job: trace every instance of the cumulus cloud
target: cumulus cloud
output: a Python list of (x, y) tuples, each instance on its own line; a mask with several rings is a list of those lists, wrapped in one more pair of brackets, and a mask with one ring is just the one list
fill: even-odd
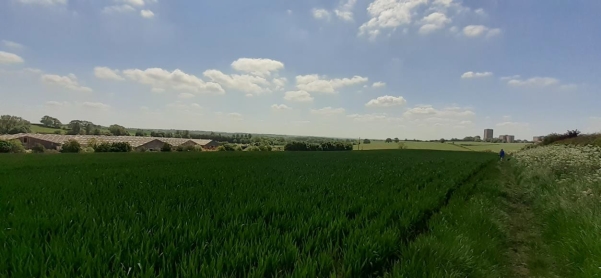
[(284, 104), (274, 104), (271, 106), (272, 110), (279, 111), (290, 110), (291, 108)]
[(486, 26), (482, 25), (469, 25), (465, 27), (464, 26), (463, 32), (465, 36), (470, 37), (479, 37), (484, 35), (488, 37), (492, 37), (500, 34), (501, 30), (498, 28), (492, 28), (492, 29)]
[(357, 1), (358, 0), (348, 0), (345, 2), (341, 2), (338, 8), (334, 10), (334, 12), (338, 18), (344, 21), (353, 21), (353, 15), (354, 17), (353, 11), (352, 11)]
[(515, 75), (511, 76), (505, 76), (500, 78), (500, 80), (505, 81), (511, 80), (514, 79), (519, 79), (522, 77), (519, 75)]
[(524, 80), (516, 78), (517, 79), (511, 79), (508, 81), (508, 85), (516, 87), (540, 87), (538, 88), (557, 85), (560, 83), (558, 79), (549, 77), (534, 77), (532, 78), (526, 79)]
[(225, 92), (220, 84), (213, 82), (205, 82), (196, 76), (189, 74), (177, 69), (172, 72), (159, 68), (149, 68), (145, 70), (133, 69), (124, 70), (123, 73), (128, 79), (142, 84), (149, 85), (153, 88), (153, 91), (158, 90), (162, 91), (168, 89), (180, 91), (186, 91), (198, 93), (217, 94), (224, 94)]
[(273, 85), (275, 90), (283, 90), (287, 82), (287, 78), (283, 77), (281, 78), (273, 78), (272, 81), (271, 81)]
[(314, 99), (308, 92), (300, 90), (301, 91), (289, 91), (285, 93), (284, 99), (289, 101), (296, 102), (312, 102)]
[(48, 101), (44, 104), (47, 106), (52, 107), (62, 107), (69, 106), (70, 104), (69, 102), (63, 101)]
[(371, 38), (375, 38), (380, 34), (382, 29), (394, 29), (402, 25), (408, 25), (412, 22), (415, 11), (418, 7), (426, 5), (429, 2), (426, 0), (376, 0), (370, 4), (367, 9), (370, 19), (359, 27), (359, 36), (368, 36)]
[(143, 18), (145, 18), (149, 19), (154, 17), (156, 15), (150, 10), (142, 10), (141, 9), (140, 14)]
[(397, 97), (386, 95), (387, 96), (382, 96), (371, 100), (364, 105), (367, 107), (375, 108), (378, 107), (385, 107), (402, 106), (406, 104), (406, 100), (401, 96)]
[(68, 0), (18, 0), (18, 2), (25, 4), (31, 4), (48, 5), (46, 6), (55, 5), (66, 5)]
[(443, 13), (438, 12), (434, 12), (425, 17), (421, 20), (422, 25), (419, 30), (420, 35), (421, 34), (428, 34), (440, 29), (444, 28), (447, 24), (451, 22), (451, 20)]
[(48, 74), (42, 75), (41, 80), (45, 83), (49, 85), (58, 86), (71, 90), (75, 91), (88, 92), (94, 91), (89, 87), (81, 86), (78, 82), (77, 78), (74, 74), (70, 74), (66, 76), (63, 76)]
[(282, 62), (270, 59), (258, 58), (240, 58), (232, 63), (231, 66), (234, 70), (240, 71), (263, 77), (270, 76), (274, 72), (284, 69), (284, 65)]
[(18, 50), (23, 48), (23, 45), (12, 41), (6, 40), (2, 40), (2, 42), (6, 47)]
[(485, 77), (489, 77), (493, 75), (493, 73), (491, 72), (477, 72), (467, 71), (469, 72), (465, 72), (461, 77), (463, 79), (481, 78)]
[(389, 117), (385, 114), (350, 114), (352, 115), (347, 115), (347, 118), (349, 118), (353, 120), (353, 121), (365, 123), (374, 122), (391, 122), (400, 121), (400, 119), (399, 118)]
[(311, 114), (323, 116), (327, 116), (340, 115), (345, 113), (345, 109), (341, 108), (323, 107), (325, 108), (317, 109), (311, 109)]
[(327, 79), (316, 74), (300, 76), (296, 76), (297, 88), (308, 92), (332, 93), (336, 93), (338, 89), (349, 86), (351, 86), (367, 82), (369, 78), (358, 76), (353, 76), (352, 78), (332, 79)]
[(386, 86), (386, 83), (384, 82), (376, 82), (372, 84), (372, 87), (377, 88), (381, 88)]
[(312, 14), (314, 18), (318, 19), (329, 20), (331, 16), (330, 12), (324, 9), (316, 9), (316, 8), (312, 10)]
[(246, 93), (253, 94), (259, 94), (268, 93), (272, 91), (268, 87), (272, 84), (263, 77), (243, 74), (243, 75), (232, 74), (232, 75), (225, 74), (218, 70), (208, 70), (203, 73), (204, 76), (221, 85), (227, 88)]
[(7, 52), (1, 51), (0, 52), (0, 64), (16, 64), (23, 63), (24, 61), (21, 57), (15, 54)]
[(403, 116), (410, 119), (419, 119), (430, 118), (443, 119), (445, 118), (450, 120), (453, 119), (469, 118), (475, 116), (474, 112), (468, 109), (459, 107), (448, 107), (441, 109), (437, 109), (430, 105), (419, 105), (409, 109), (403, 113)]
[(145, 5), (145, 4), (144, 0), (121, 0), (120, 2), (126, 3), (130, 5), (136, 6), (140, 6), (140, 7)]
[(95, 67), (94, 69), (94, 73), (96, 77), (100, 79), (115, 80), (119, 81), (126, 80), (121, 76), (119, 74), (119, 70), (113, 70), (107, 67)]

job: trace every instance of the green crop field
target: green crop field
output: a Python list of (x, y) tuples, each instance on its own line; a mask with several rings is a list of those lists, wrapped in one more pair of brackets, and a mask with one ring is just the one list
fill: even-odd
[[(400, 144), (402, 144), (404, 148), (418, 150), (432, 150), (455, 151), (476, 151), (480, 152), (484, 151), (499, 152), (502, 148), (506, 151), (518, 151), (529, 143), (498, 143), (476, 142), (454, 142), (456, 143), (448, 142), (443, 143), (437, 142), (423, 142), (401, 141)], [(375, 150), (399, 149), (399, 143), (387, 143), (383, 141), (373, 141), (369, 144), (361, 144), (359, 149), (357, 145), (353, 146), (355, 150)]]
[(38, 124), (32, 124), (31, 127), (31, 132), (33, 133), (48, 134), (52, 134), (57, 131), (61, 131), (61, 129), (54, 128), (48, 127), (43, 126)]
[[(433, 251), (441, 245), (428, 243), (432, 239), (422, 236), (432, 229), (427, 223), (448, 201), (454, 190), (482, 184), (473, 176), (496, 159), (493, 154), (475, 152), (406, 151), (271, 153), (253, 152), (92, 154), (32, 155), (0, 155), (0, 276), (5, 277), (156, 277), (286, 277), (358, 277), (395, 275), (402, 278), (409, 269), (423, 274), (423, 266), (439, 264), (434, 261), (411, 260), (428, 250), (447, 258), (444, 252)], [(484, 223), (467, 225), (473, 234), (484, 234), (473, 227), (485, 227)], [(446, 227), (445, 221), (436, 220), (439, 226)], [(451, 246), (448, 252), (464, 250)], [(430, 271), (451, 271), (432, 267)], [(468, 213), (485, 210), (481, 209), (468, 209)], [(419, 245), (410, 245), (419, 237)], [(486, 265), (483, 271), (495, 268)], [(458, 255), (453, 261), (460, 263)]]

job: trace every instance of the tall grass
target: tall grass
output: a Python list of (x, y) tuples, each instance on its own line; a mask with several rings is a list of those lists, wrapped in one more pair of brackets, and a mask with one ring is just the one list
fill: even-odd
[(495, 157), (488, 154), (418, 151), (379, 151), (373, 152), (321, 153), (150, 153), (78, 155), (0, 155), (0, 243), (0, 276), (19, 277), (132, 276), (247, 277), (322, 277), (327, 276), (348, 277), (383, 276), (408, 258), (404, 254), (417, 254), (413, 247), (406, 247), (423, 229), (420, 225), (446, 202), (449, 193), (470, 178), (483, 165)]
[[(515, 170), (519, 175), (521, 184), (529, 195), (535, 213), (539, 219), (538, 227), (545, 245), (538, 254), (532, 254), (536, 261), (542, 261), (546, 263), (541, 268), (560, 277), (597, 277), (601, 276), (601, 208), (601, 148), (587, 147), (564, 146), (559, 145), (538, 148), (526, 151), (519, 156), (519, 163), (515, 166)], [(533, 264), (529, 266), (534, 269), (542, 266)], [(535, 259), (542, 256), (550, 258), (538, 260)]]

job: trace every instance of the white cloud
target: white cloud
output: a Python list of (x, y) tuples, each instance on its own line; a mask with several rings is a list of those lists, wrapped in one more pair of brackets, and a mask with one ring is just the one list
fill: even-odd
[(82, 86), (78, 83), (77, 78), (74, 74), (70, 74), (66, 76), (63, 76), (47, 74), (46, 75), (42, 75), (41, 80), (45, 83), (51, 85), (63, 87), (70, 90), (85, 92), (92, 92), (93, 90), (88, 87)]
[(317, 109), (311, 109), (310, 113), (316, 115), (327, 116), (340, 115), (345, 113), (345, 109), (344, 108), (340, 108), (324, 107), (325, 108)]
[(500, 34), (501, 33), (501, 29), (497, 28), (492, 29), (483, 25), (469, 25), (465, 27), (464, 26), (463, 32), (465, 36), (470, 37), (478, 37), (484, 35), (488, 37), (492, 37)]
[(469, 72), (465, 72), (461, 77), (463, 79), (481, 78), (485, 77), (489, 77), (493, 75), (493, 73), (491, 72), (477, 72), (467, 71)]
[(289, 15), (293, 13), (293, 11), (289, 9), (287, 10), (287, 14), (289, 14)]
[(121, 76), (119, 74), (119, 70), (113, 70), (107, 67), (95, 67), (94, 69), (94, 73), (96, 77), (100, 79), (115, 80), (119, 81), (126, 80)]
[(377, 122), (391, 122), (400, 121), (400, 119), (398, 118), (389, 117), (385, 114), (352, 114), (346, 116), (354, 121), (364, 123)]
[(268, 87), (272, 84), (264, 78), (259, 76), (247, 75), (239, 75), (235, 74), (229, 75), (225, 74), (218, 70), (212, 70), (208, 70), (203, 73), (204, 76), (221, 85), (227, 88), (246, 93), (255, 94), (260, 94), (272, 92)]
[(369, 78), (358, 76), (353, 76), (352, 78), (332, 79), (326, 79), (316, 74), (300, 76), (296, 76), (297, 88), (309, 92), (314, 92), (329, 93), (333, 94), (337, 92), (336, 90), (347, 86), (351, 86), (367, 82)]
[(386, 95), (387, 96), (382, 96), (371, 100), (364, 105), (367, 107), (375, 108), (378, 107), (385, 107), (402, 106), (406, 104), (406, 100), (401, 96), (397, 97)]
[(67, 0), (18, 0), (18, 2), (25, 4), (30, 4), (49, 5), (47, 6), (54, 5), (65, 5), (67, 4)]
[(487, 16), (487, 14), (485, 10), (481, 8), (477, 9), (474, 12), (478, 15), (483, 16)]
[(181, 91), (186, 91), (198, 93), (225, 94), (225, 90), (218, 83), (210, 82), (205, 82), (196, 76), (188, 74), (178, 69), (177, 69), (172, 72), (159, 68), (149, 68), (145, 70), (133, 69), (124, 70), (123, 73), (128, 79), (135, 81), (139, 83), (152, 86), (153, 90), (158, 89), (162, 89), (164, 90), (169, 89)]
[(273, 78), (272, 81), (271, 81), (274, 86), (274, 89), (277, 90), (283, 90), (287, 82), (287, 78), (283, 77), (281, 78)]
[(227, 116), (232, 119), (234, 120), (241, 121), (243, 119), (243, 115), (239, 113), (235, 113), (236, 112), (232, 113), (228, 113)]
[(300, 90), (302, 91), (289, 91), (285, 93), (284, 99), (289, 101), (298, 102), (312, 102), (314, 99), (308, 92), (304, 91)]
[(403, 116), (410, 119), (415, 119), (440, 118), (444, 119), (445, 118), (450, 120), (460, 118), (469, 118), (475, 116), (474, 112), (466, 108), (456, 107), (448, 107), (441, 109), (437, 109), (430, 105), (419, 105), (412, 108), (403, 113)]
[(341, 2), (338, 8), (334, 10), (335, 13), (338, 18), (344, 21), (353, 21), (353, 15), (354, 17), (353, 11), (352, 11), (357, 1), (358, 0), (348, 0), (345, 2)]
[(386, 83), (384, 82), (376, 82), (372, 84), (372, 87), (377, 88), (381, 88), (386, 86)]
[(359, 27), (359, 35), (362, 36), (366, 35), (373, 39), (379, 35), (382, 29), (394, 29), (402, 25), (409, 25), (412, 21), (412, 17), (415, 12), (415, 9), (429, 2), (426, 0), (375, 0), (367, 8), (370, 19)]
[(289, 110), (291, 109), (291, 108), (284, 104), (274, 104), (271, 106), (272, 110), (278, 111)]
[(129, 5), (138, 6), (140, 7), (145, 5), (145, 4), (144, 0), (121, 0), (121, 2), (129, 4)]
[(559, 80), (554, 78), (546, 77), (535, 77), (524, 80), (518, 79), (512, 79), (508, 81), (508, 85), (516, 87), (545, 87), (557, 85), (559, 84)]
[(179, 99), (187, 99), (194, 98), (195, 96), (194, 94), (188, 93), (180, 93), (178, 96)]
[(12, 41), (6, 40), (2, 40), (2, 42), (6, 47), (14, 49), (22, 49), (23, 47), (23, 45)]
[(154, 17), (156, 15), (150, 10), (142, 10), (141, 9), (140, 14), (143, 18), (147, 18), (149, 19)]
[(81, 105), (82, 107), (91, 109), (102, 110), (109, 110), (111, 107), (108, 105), (103, 103), (97, 102), (83, 102)]
[(495, 125), (498, 127), (523, 127), (529, 127), (529, 124), (524, 122), (511, 122), (507, 121), (509, 122), (502, 122)]
[(16, 64), (23, 63), (24, 61), (21, 57), (15, 54), (7, 52), (1, 51), (0, 52), (0, 64)]
[(282, 62), (270, 59), (258, 58), (240, 58), (232, 63), (231, 66), (234, 70), (240, 71), (264, 77), (270, 76), (272, 72), (276, 72), (284, 68), (284, 64)]
[(135, 10), (136, 9), (129, 5), (114, 5), (112, 6), (108, 6), (104, 8), (103, 8), (102, 12), (105, 13), (109, 14), (114, 13), (119, 13), (134, 12)]
[(444, 28), (446, 24), (450, 23), (451, 21), (444, 13), (436, 12), (434, 12), (425, 17), (421, 20), (422, 25), (419, 30), (420, 35), (421, 34), (428, 34), (439, 29), (440, 29)]
[(181, 112), (198, 114), (202, 109), (202, 107), (197, 103), (192, 103), (180, 101), (175, 101), (175, 102), (167, 104), (166, 107), (171, 110)]
[(324, 9), (313, 9), (312, 12), (313, 17), (317, 19), (320, 19), (329, 20), (331, 16), (330, 12)]

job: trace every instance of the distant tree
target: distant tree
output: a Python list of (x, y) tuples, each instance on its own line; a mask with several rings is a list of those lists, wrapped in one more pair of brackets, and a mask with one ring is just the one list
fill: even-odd
[(475, 142), (481, 142), (482, 140), (480, 136), (475, 136), (474, 139)]
[(467, 137), (464, 137), (463, 141), (467, 141), (470, 142), (475, 141), (474, 137), (469, 136), (465, 136)]
[(40, 121), (41, 124), (47, 127), (57, 128), (61, 128), (62, 127), (62, 123), (56, 118), (52, 117), (45, 115), (47, 116), (42, 117), (42, 118)]
[(91, 123), (85, 125), (85, 134), (89, 134), (88, 135), (92, 134), (95, 129), (98, 129)]
[(102, 133), (100, 129), (99, 128), (95, 128), (92, 133), (94, 135), (101, 135)]
[(71, 130), (67, 133), (73, 135), (82, 134), (86, 134), (91, 135), (95, 129), (99, 128), (93, 123), (88, 121), (76, 120), (72, 120), (67, 126)]
[(62, 135), (63, 133), (63, 131), (61, 130), (57, 130), (53, 132), (55, 133), (53, 134)]
[(46, 151), (45, 147), (41, 144), (38, 143), (36, 144), (32, 147), (32, 152), (37, 153), (44, 153)]
[(125, 127), (115, 124), (114, 124), (109, 127), (109, 131), (112, 135), (117, 136), (129, 136), (129, 134)]
[(143, 137), (146, 136), (146, 135), (143, 130), (140, 129), (136, 130), (135, 135), (135, 136), (139, 137)]
[(439, 143), (444, 143), (447, 141), (443, 138), (442, 137), (439, 141), (441, 142)]
[(0, 141), (0, 153), (10, 153), (12, 149), (12, 146), (10, 142), (9, 141), (1, 140)]
[(394, 141), (390, 138), (387, 138), (385, 141), (386, 143), (390, 143)]
[(372, 142), (368, 139), (364, 139), (363, 142), (363, 144), (369, 144)]
[(11, 147), (11, 153), (25, 153), (25, 149), (20, 140), (16, 140), (16, 139), (10, 141)]
[(182, 136), (184, 138), (191, 138), (191, 136), (189, 130), (184, 130)]
[(131, 145), (127, 142), (115, 142), (111, 144), (111, 152), (131, 152), (133, 149)]
[(397, 143), (399, 143), (400, 139), (399, 141), (399, 138), (394, 138), (394, 142)]
[(79, 142), (73, 139), (70, 139), (62, 145), (61, 152), (66, 153), (76, 153), (80, 152), (82, 148)]
[(0, 134), (10, 134), (27, 133), (31, 133), (31, 125), (29, 121), (25, 120), (20, 117), (8, 115), (2, 115), (0, 118)]

